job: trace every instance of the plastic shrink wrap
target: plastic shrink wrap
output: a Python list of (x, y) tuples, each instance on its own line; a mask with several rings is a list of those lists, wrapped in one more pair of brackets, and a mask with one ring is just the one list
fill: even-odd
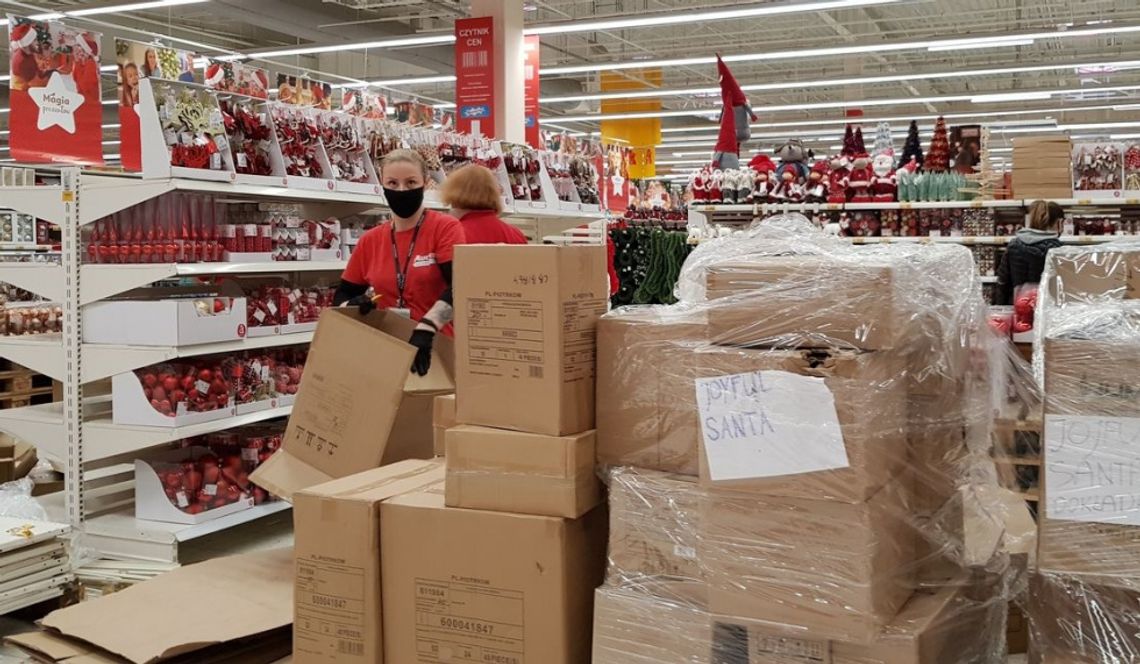
[(1090, 247), (1062, 247), (1049, 252), (1038, 300), (1034, 371), (1044, 387), (1044, 448), (1037, 565), (1030, 583), (1031, 662), (1113, 664), (1140, 661), (1140, 243), (1122, 242)]
[(598, 323), (597, 455), (607, 474), (611, 525), (608, 575), (596, 598), (594, 664), (666, 663), (671, 664), (970, 664), (1004, 662), (1006, 605), (1014, 589), (1004, 531), (1009, 509), (1025, 511), (1024, 503), (1002, 501), (989, 451), (993, 401), (990, 354), (993, 342), (970, 251), (951, 245), (858, 247), (822, 234), (797, 214), (764, 221), (743, 234), (700, 244), (683, 266), (675, 306), (617, 308)]

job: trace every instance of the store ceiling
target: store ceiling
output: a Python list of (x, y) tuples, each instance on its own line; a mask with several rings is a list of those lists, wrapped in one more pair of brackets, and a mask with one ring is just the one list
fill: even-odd
[[(1030, 132), (1033, 121), (1085, 127), (1069, 133), (1140, 134), (1140, 31), (1045, 37), (1049, 33), (1140, 28), (1140, 2), (1123, 0), (899, 0), (843, 9), (813, 10), (809, 1), (751, 2), (672, 0), (527, 0), (527, 26), (691, 13), (699, 11), (801, 5), (800, 11), (776, 15), (542, 36), (542, 69), (594, 67), (614, 63), (652, 64), (656, 61), (756, 54), (731, 65), (740, 84), (763, 86), (748, 93), (760, 116), (754, 148), (767, 147), (794, 130), (818, 150), (827, 150), (838, 125), (822, 123), (843, 119), (845, 107), (862, 108), (868, 118), (895, 118), (895, 132), (905, 131), (905, 117), (963, 113), (960, 122), (1012, 123), (995, 137), (999, 146), (1019, 131)], [(450, 33), (454, 19), (468, 14), (468, 3), (457, 0), (214, 0), (162, 9), (66, 20), (109, 34), (143, 40), (166, 34), (209, 54), (225, 52), (252, 54), (291, 47), (349, 44), (410, 35)], [(386, 81), (394, 99), (421, 98), (437, 104), (452, 101), (452, 82), (404, 85), (391, 81), (452, 73), (452, 46), (438, 45), (263, 57), (253, 62), (273, 70), (303, 70), (336, 84), (352, 80)], [(598, 129), (595, 120), (563, 120), (597, 114), (600, 101), (580, 98), (599, 93), (599, 71), (578, 71), (542, 77), (543, 116), (549, 125), (586, 133)], [(716, 108), (716, 66), (702, 63), (663, 65), (663, 108), (669, 112)], [(706, 127), (710, 131), (666, 132), (667, 140), (695, 139), (664, 154), (707, 151), (715, 125), (708, 117), (684, 116), (664, 119), (666, 129)], [(122, 3), (126, 0), (44, 0), (32, 2), (0, 2), (9, 11), (26, 14)], [(1038, 35), (989, 48), (972, 47), (931, 52), (923, 41)], [(880, 52), (778, 57), (789, 51), (853, 48), (879, 46)], [(974, 96), (1036, 91), (1040, 98), (979, 103)], [(625, 69), (622, 75), (637, 76), (637, 70)], [(115, 82), (108, 73), (108, 92)]]

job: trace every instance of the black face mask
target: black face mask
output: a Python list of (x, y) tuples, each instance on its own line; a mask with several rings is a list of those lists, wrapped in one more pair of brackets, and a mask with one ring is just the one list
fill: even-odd
[(405, 190), (394, 190), (385, 187), (383, 190), (388, 206), (396, 216), (405, 219), (409, 219), (422, 207), (424, 199), (424, 187)]

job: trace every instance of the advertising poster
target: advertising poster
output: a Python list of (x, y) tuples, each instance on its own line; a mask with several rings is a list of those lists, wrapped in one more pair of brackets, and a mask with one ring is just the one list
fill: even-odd
[(536, 149), (541, 149), (542, 145), (539, 117), (540, 78), (540, 38), (536, 35), (525, 36), (524, 53), (524, 98), (525, 135), (527, 144)]
[(101, 91), (99, 76), (101, 34), (69, 27), (61, 23), (9, 16), (10, 68), (10, 89), (9, 142), (11, 157), (18, 162), (99, 165), (103, 164)]
[(266, 70), (236, 62), (209, 59), (204, 73), (204, 83), (212, 89), (224, 92), (243, 95), (259, 99), (268, 99), (268, 74)]
[(456, 42), (455, 46), (456, 96), (456, 126), (458, 132), (495, 138), (493, 31), (493, 20), (490, 16), (455, 20)]
[(342, 110), (352, 115), (368, 119), (384, 119), (387, 114), (387, 100), (383, 95), (356, 89), (345, 88), (342, 92)]
[(332, 89), (330, 84), (302, 77), (278, 73), (277, 78), (277, 101), (288, 104), (327, 110), (332, 110)]
[(118, 84), (120, 133), (120, 160), (125, 170), (141, 171), (141, 147), (140, 124), (137, 106), (139, 99), (139, 81), (143, 78), (151, 78), (195, 82), (194, 64), (196, 57), (195, 53), (170, 48), (155, 44), (119, 39), (114, 39)]

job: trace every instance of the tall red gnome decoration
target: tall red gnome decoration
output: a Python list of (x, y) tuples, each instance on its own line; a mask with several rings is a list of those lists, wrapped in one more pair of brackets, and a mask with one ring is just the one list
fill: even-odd
[(722, 101), (719, 132), (713, 155), (712, 166), (723, 170), (739, 168), (739, 152), (741, 143), (750, 139), (750, 122), (759, 119), (752, 112), (747, 98), (729, 69), (718, 54), (717, 63)]

